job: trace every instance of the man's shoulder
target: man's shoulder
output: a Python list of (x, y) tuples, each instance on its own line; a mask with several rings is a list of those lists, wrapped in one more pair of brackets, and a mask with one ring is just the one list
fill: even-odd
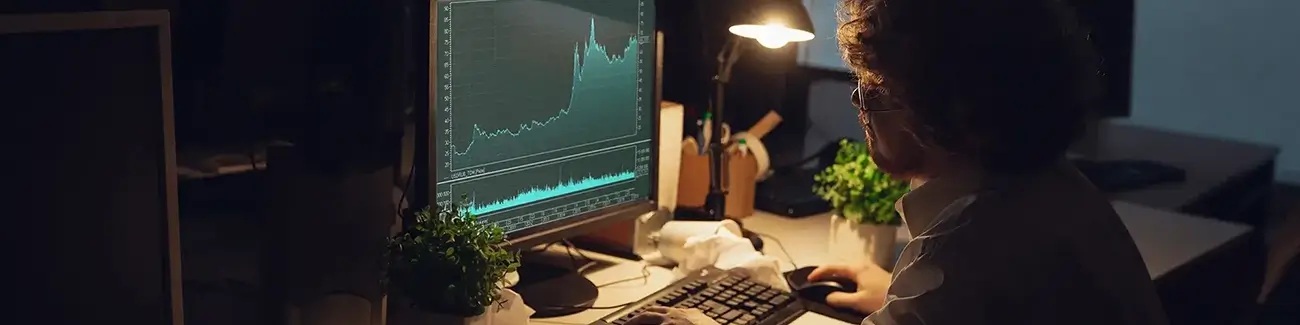
[(1089, 219), (1102, 219), (1117, 218), (1109, 205), (1098, 207), (1093, 203), (1082, 200), (1069, 203), (1069, 207), (1054, 207), (1049, 203), (988, 191), (964, 196), (950, 204), (936, 221), (919, 238), (927, 251), (935, 254), (939, 250), (959, 250), (958, 254), (985, 260), (962, 259), (976, 263), (985, 264), (997, 260), (1009, 260), (1058, 256), (1056, 249), (1072, 240), (1071, 229), (1073, 223), (1084, 223)]

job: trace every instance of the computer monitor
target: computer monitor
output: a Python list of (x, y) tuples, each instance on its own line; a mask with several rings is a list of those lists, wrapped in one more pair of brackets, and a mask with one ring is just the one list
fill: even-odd
[(480, 219), (502, 226), (513, 246), (527, 246), (564, 238), (579, 226), (603, 219), (631, 216), (653, 210), (656, 118), (653, 0), (438, 0), (433, 9), (431, 60), (430, 138), (431, 202), (442, 205), (463, 199)]
[(17, 281), (17, 288), (9, 291), (19, 304), (8, 317), (54, 324), (113, 323), (118, 324), (182, 324), (179, 233), (172, 113), (169, 15), (166, 11), (124, 11), (118, 12), (0, 15), (0, 105), (8, 116), (0, 121), (0, 134), (6, 141), (7, 169), (1, 202), (7, 215), (0, 236), (8, 241), (10, 278)]
[[(654, 0), (436, 0), (430, 7), (429, 83), (428, 114), (424, 144), (417, 144), (431, 172), (424, 172), (428, 203), (447, 204), (463, 199), (480, 219), (504, 227), (510, 246), (521, 249), (574, 236), (614, 221), (629, 219), (655, 210), (658, 100), (656, 85), (657, 55)], [(526, 264), (521, 270), (521, 284), (515, 288), (540, 315), (570, 313), (594, 302), (596, 287), (578, 275)], [(530, 296), (528, 288), (553, 294)], [(554, 306), (573, 306), (558, 311)]]

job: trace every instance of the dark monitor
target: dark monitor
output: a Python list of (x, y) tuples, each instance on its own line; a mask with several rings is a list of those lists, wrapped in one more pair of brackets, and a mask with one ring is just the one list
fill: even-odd
[(169, 20), (167, 11), (125, 11), (82, 13), (0, 15), (0, 105), (7, 115), (0, 127), (5, 143), (6, 165), (3, 236), (13, 257), (7, 268), (19, 287), (9, 294), (28, 306), (13, 309), (20, 314), (6, 317), (52, 324), (182, 324), (175, 162), (173, 144)]
[(1132, 69), (1133, 46), (1134, 38), (1135, 0), (1072, 0), (1067, 2), (1073, 4), (1078, 12), (1079, 23), (1088, 31), (1094, 47), (1101, 60), (1101, 72), (1104, 77), (1104, 94), (1098, 114), (1103, 117), (1126, 117), (1131, 115)]
[[(430, 8), (429, 84), (427, 138), (418, 146), (427, 160), (427, 197), (428, 202), (446, 204), (463, 199), (482, 220), (502, 226), (512, 247), (521, 249), (574, 236), (614, 221), (630, 219), (655, 210), (658, 100), (656, 81), (658, 53), (654, 22), (654, 0), (437, 0)], [(541, 316), (574, 312), (595, 300), (595, 286), (571, 273), (541, 277), (543, 267), (525, 264), (521, 271), (522, 282), (543, 278), (551, 279), (535, 289), (555, 285), (574, 295), (569, 299), (530, 295), (527, 282), (515, 287)], [(574, 306), (560, 312), (545, 306)]]

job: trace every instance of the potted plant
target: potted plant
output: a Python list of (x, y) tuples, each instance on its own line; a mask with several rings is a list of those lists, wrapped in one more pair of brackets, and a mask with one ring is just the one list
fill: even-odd
[(520, 317), (518, 312), (505, 313), (503, 309), (526, 309), (514, 293), (505, 288), (503, 280), (520, 265), (518, 253), (507, 250), (500, 245), (504, 242), (503, 230), (495, 225), (478, 221), (462, 202), (439, 206), (436, 212), (427, 208), (415, 214), (415, 223), (389, 240), (387, 255), (388, 266), (385, 286), (399, 303), (394, 310), (394, 321), (399, 324), (424, 325), (463, 324), (486, 325), (494, 323), (525, 324), (530, 313), (523, 314), (523, 319), (502, 320), (501, 317)]
[(814, 192), (829, 203), (833, 209), (829, 243), (830, 255), (847, 263), (858, 263), (871, 262), (885, 268), (893, 267), (896, 236), (902, 221), (895, 209), (895, 202), (910, 190), (906, 183), (892, 178), (876, 166), (865, 143), (841, 140), (834, 163), (815, 176)]

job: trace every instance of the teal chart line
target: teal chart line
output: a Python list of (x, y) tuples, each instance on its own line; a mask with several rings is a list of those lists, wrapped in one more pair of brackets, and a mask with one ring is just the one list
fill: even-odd
[[(585, 45), (581, 43), (574, 46), (574, 69), (569, 102), (565, 108), (558, 111), (555, 115), (543, 120), (534, 120), (520, 123), (517, 128), (504, 128), (493, 130), (485, 130), (477, 123), (473, 125), (473, 136), (462, 150), (452, 143), (451, 150), (458, 156), (463, 156), (469, 154), (475, 144), (482, 140), (487, 141), (503, 136), (518, 137), (526, 134), (530, 131), (543, 128), (568, 116), (584, 97), (579, 94), (584, 93), (583, 80), (585, 76), (600, 76), (609, 75), (622, 71), (635, 71), (637, 61), (633, 58), (629, 60), (629, 55), (636, 56), (638, 43), (635, 35), (629, 36), (628, 45), (623, 50), (623, 55), (610, 55), (605, 46), (596, 42), (596, 29), (593, 17), (590, 26), (590, 33)], [(599, 123), (602, 121), (589, 121), (593, 123)]]
[(472, 200), (468, 204), (470, 212), (480, 216), (507, 209), (550, 199), (601, 187), (612, 184), (637, 178), (633, 171), (624, 171), (619, 173), (593, 177), (589, 176), (576, 180), (563, 181), (556, 185), (527, 189), (514, 196), (501, 200), (480, 205)]

